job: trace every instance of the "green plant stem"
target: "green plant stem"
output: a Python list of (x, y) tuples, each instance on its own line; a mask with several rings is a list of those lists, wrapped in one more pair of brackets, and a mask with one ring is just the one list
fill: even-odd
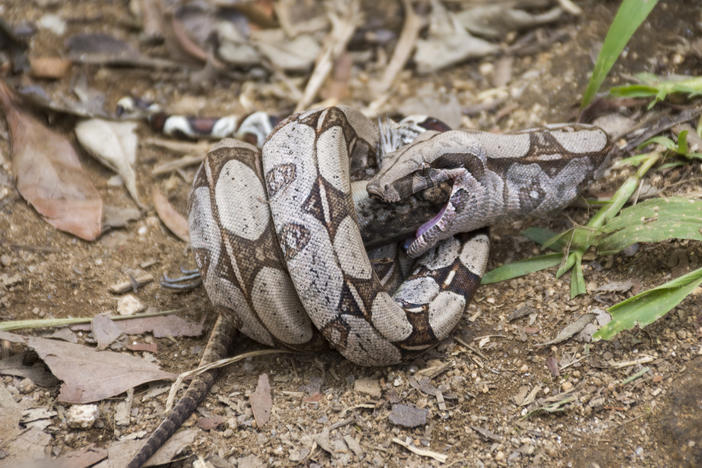
[[(52, 328), (68, 326), (77, 324), (90, 323), (95, 317), (78, 317), (74, 318), (69, 318), (32, 319), (28, 320), (16, 320), (0, 322), (0, 331), (11, 331), (20, 329), (45, 328)], [(131, 319), (144, 318), (171, 314), (184, 310), (182, 309), (175, 309), (171, 310), (130, 315), (110, 316), (109, 318), (114, 321)]]
[[(593, 237), (606, 222), (616, 216), (622, 208), (635, 192), (643, 177), (648, 171), (661, 157), (661, 152), (656, 151), (647, 154), (635, 173), (626, 180), (620, 187), (608, 203), (599, 210), (590, 220), (584, 228), (575, 229), (572, 236), (571, 245), (574, 249), (569, 254), (555, 275), (559, 277), (575, 266), (580, 270), (582, 257), (592, 244)], [(575, 285), (571, 284), (571, 298), (584, 293), (584, 280), (581, 281), (582, 272), (574, 272), (572, 279), (577, 281)]]

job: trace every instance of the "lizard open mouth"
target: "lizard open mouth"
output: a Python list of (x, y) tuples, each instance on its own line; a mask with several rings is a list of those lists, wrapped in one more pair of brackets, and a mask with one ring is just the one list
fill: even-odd
[(412, 258), (420, 255), (435, 245), (438, 241), (442, 239), (442, 235), (449, 229), (454, 220), (456, 212), (455, 202), (458, 194), (459, 197), (462, 190), (452, 186), (447, 183), (440, 184), (449, 190), (450, 195), (444, 197), (444, 203), (441, 209), (435, 215), (425, 222), (416, 230), (414, 238), (407, 239), (404, 245), (407, 252)]

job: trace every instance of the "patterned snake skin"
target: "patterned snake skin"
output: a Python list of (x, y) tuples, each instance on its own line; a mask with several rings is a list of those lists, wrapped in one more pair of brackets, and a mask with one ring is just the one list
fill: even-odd
[[(489, 242), (486, 232), (478, 229), (505, 218), (537, 215), (567, 206), (603, 163), (611, 146), (607, 133), (596, 127), (578, 124), (560, 125), (506, 134), (466, 131), (412, 131), (409, 137), (399, 136), (366, 190), (353, 188), (352, 180), (371, 161), (378, 161), (379, 140), (389, 136), (358, 112), (343, 106), (292, 115), (273, 130), (260, 151), (254, 145), (231, 139), (220, 142), (208, 154), (194, 180), (189, 218), (192, 245), (207, 293), (220, 315), (202, 362), (220, 358), (237, 330), (266, 345), (302, 349), (320, 349), (327, 342), (355, 364), (377, 366), (396, 364), (447, 337), (459, 321), (478, 284), (487, 264)], [(363, 191), (390, 203), (407, 202), (418, 194), (446, 187), (442, 209), (419, 227), (407, 250), (416, 260), (410, 275), (394, 290), (382, 286), (389, 273), (367, 256), (357, 212), (362, 204), (354, 195)], [(200, 403), (215, 376), (210, 375), (194, 379), (185, 395), (128, 466), (140, 467)], [(411, 121), (401, 129), (413, 128)]]

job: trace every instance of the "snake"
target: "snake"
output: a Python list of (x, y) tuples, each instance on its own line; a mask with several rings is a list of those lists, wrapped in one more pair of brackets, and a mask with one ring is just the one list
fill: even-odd
[[(486, 269), (490, 243), (486, 227), (506, 219), (541, 215), (567, 206), (603, 167), (612, 146), (606, 131), (587, 124), (561, 124), (501, 134), (467, 130), (450, 130), (434, 119), (415, 117), (385, 129), (352, 108), (337, 106), (293, 115), (279, 122), (263, 140), (262, 149), (252, 143), (228, 138), (214, 145), (196, 173), (190, 198), (189, 221), (191, 245), (208, 296), (219, 314), (201, 361), (209, 362), (225, 356), (237, 330), (265, 345), (315, 351), (329, 345), (350, 361), (361, 366), (387, 366), (404, 362), (445, 339), (458, 324)], [(417, 230), (405, 244), (407, 255), (415, 261), (402, 281), (388, 281), (400, 268), (395, 262), (375, 261), (364, 246), (364, 230), (374, 223), (373, 216), (359, 216), (364, 206), (383, 205), (395, 215), (405, 203), (415, 202), (425, 208), (431, 204), (415, 201), (431, 191), (442, 194), (441, 208), (427, 219), (410, 216), (407, 226)], [(127, 466), (139, 467), (167, 440), (204, 398), (216, 375), (206, 373), (194, 378), (183, 396)], [(377, 167), (371, 181), (363, 180), (369, 165)]]

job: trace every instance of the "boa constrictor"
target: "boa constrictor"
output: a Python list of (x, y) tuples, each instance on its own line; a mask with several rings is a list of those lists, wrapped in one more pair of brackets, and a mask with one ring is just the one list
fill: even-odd
[[(462, 233), (489, 225), (503, 217), (539, 214), (566, 206), (601, 165), (611, 146), (606, 133), (597, 127), (571, 124), (500, 135), (468, 131), (425, 131), (413, 142), (386, 156), (380, 171), (367, 186), (367, 191), (388, 202), (400, 202), (435, 187), (450, 186), (445, 206), (431, 219), (420, 226), (407, 251), (418, 258), (414, 271), (394, 292), (385, 290), (364, 248), (352, 191), (353, 159), (366, 164), (376, 158), (380, 130), (359, 113), (348, 108), (336, 107), (291, 116), (276, 127), (259, 152), (255, 145), (228, 139), (213, 147), (194, 179), (189, 218), (192, 245), (207, 293), (220, 314), (202, 362), (222, 357), (236, 329), (262, 343), (301, 349), (319, 349), (325, 340), (348, 359), (360, 365), (393, 365), (446, 337), (457, 324), (486, 267), (489, 242), (485, 232)], [(204, 397), (215, 376), (206, 374), (192, 382), (185, 395), (128, 466), (140, 466), (168, 438)], [(392, 149), (405, 143), (406, 135), (399, 131), (381, 134)]]

